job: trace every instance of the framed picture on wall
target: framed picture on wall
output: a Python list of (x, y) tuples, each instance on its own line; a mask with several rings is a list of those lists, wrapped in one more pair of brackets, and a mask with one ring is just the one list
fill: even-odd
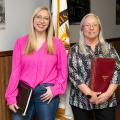
[(0, 29), (3, 29), (5, 26), (5, 0), (0, 0)]
[(68, 11), (69, 23), (72, 24), (79, 24), (81, 20), (83, 17), (84, 16), (88, 13), (90, 12), (90, 0), (67, 0), (68, 7)]
[(120, 0), (116, 0), (116, 24), (119, 25), (120, 25)]

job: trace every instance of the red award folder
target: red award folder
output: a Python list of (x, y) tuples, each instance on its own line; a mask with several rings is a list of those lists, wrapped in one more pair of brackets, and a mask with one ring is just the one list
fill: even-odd
[(93, 59), (92, 59), (91, 63), (90, 78), (90, 87), (93, 91), (98, 92), (105, 92), (107, 89), (110, 83), (110, 82), (112, 79), (115, 68), (115, 59), (113, 58), (95, 58)]

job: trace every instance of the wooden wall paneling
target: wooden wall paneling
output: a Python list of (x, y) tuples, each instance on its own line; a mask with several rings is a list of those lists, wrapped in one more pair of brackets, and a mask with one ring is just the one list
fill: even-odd
[[(110, 40), (110, 42), (112, 43), (113, 46), (114, 46), (118, 54), (120, 56), (120, 38), (117, 38), (118, 39)], [(119, 105), (120, 104), (120, 86), (118, 86), (117, 90), (116, 90), (116, 97)], [(120, 109), (120, 106), (117, 108), (117, 110)], [(120, 111), (120, 110), (119, 111)]]
[(10, 120), (10, 111), (9, 111), (4, 99), (5, 90), (8, 83), (8, 81), (11, 69), (11, 56), (8, 56), (4, 57), (0, 57), (0, 97), (1, 95), (0, 102), (0, 109), (1, 107), (0, 111), (1, 109), (0, 114), (0, 120)]
[[(4, 78), (5, 78), (4, 85), (5, 85), (4, 88), (4, 94), (5, 92), (6, 86), (7, 86), (9, 78), (11, 72), (11, 68), (12, 58), (13, 57), (9, 56), (5, 59), (5, 63), (7, 63), (3, 65), (6, 65), (3, 67), (7, 68), (5, 70), (6, 72)], [(11, 115), (10, 117), (11, 113), (10, 115), (10, 109), (9, 111), (7, 106), (6, 105), (5, 110), (7, 111), (6, 114), (6, 118), (7, 116), (6, 120), (9, 118), (10, 120)], [(5, 102), (5, 104), (6, 104), (6, 103)]]
[(107, 42), (112, 43), (112, 44), (115, 48), (117, 51), (120, 57), (120, 45), (119, 47), (120, 43), (120, 38), (115, 38), (113, 39), (107, 39)]
[[(2, 94), (0, 90), (0, 120), (2, 120)], [(2, 76), (1, 72), (2, 74), (2, 69), (1, 62), (2, 64), (1, 59), (0, 57), (0, 87), (2, 85), (1, 82)]]

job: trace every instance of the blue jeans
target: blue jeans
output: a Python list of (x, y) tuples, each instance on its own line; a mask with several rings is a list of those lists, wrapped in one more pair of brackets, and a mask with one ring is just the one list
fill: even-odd
[(30, 103), (28, 107), (28, 110), (26, 116), (22, 116), (18, 113), (13, 113), (12, 118), (12, 120), (32, 120), (34, 115), (36, 115), (38, 119), (36, 120), (55, 120), (56, 111), (58, 107), (59, 101), (59, 96), (54, 97), (49, 104), (47, 102), (49, 101), (43, 102), (40, 100), (40, 95), (41, 95), (46, 92), (46, 88), (44, 87), (51, 86), (54, 84), (45, 83), (45, 84), (40, 85), (33, 90), (33, 92)]

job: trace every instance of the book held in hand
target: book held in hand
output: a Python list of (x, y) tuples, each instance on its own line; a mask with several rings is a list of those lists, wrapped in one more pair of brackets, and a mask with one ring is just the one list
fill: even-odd
[(108, 89), (110, 82), (112, 79), (115, 69), (115, 67), (116, 63), (114, 58), (93, 58), (91, 62), (90, 78), (90, 87), (93, 91), (98, 92), (102, 92), (102, 93), (106, 91)]
[(27, 111), (27, 110), (30, 100), (32, 93), (32, 87), (31, 87), (25, 83), (21, 81), (20, 80), (18, 87), (18, 93), (17, 100), (17, 104), (19, 107), (20, 108), (16, 111), (19, 113), (23, 116), (25, 116)]

